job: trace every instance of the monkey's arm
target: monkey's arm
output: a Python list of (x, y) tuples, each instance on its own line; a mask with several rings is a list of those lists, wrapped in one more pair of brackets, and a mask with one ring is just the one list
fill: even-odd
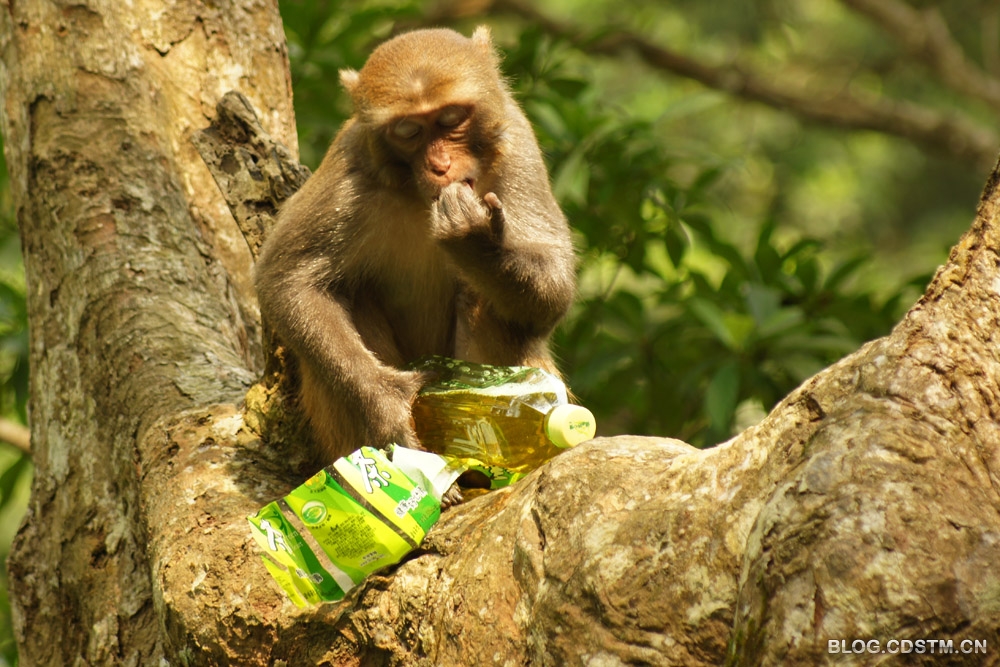
[(534, 206), (521, 208), (514, 197), (509, 207), (493, 193), (488, 193), (481, 202), (466, 184), (454, 183), (445, 189), (434, 208), (435, 236), (471, 287), (483, 296), (498, 315), (525, 328), (534, 335), (546, 336), (569, 308), (575, 293), (575, 263), (567, 227), (553, 200), (551, 207)]
[[(382, 363), (365, 345), (347, 306), (347, 288), (332, 278), (327, 259), (317, 253), (294, 251), (302, 246), (296, 232), (302, 228), (291, 218), (275, 229), (273, 243), (266, 243), (256, 268), (256, 280), (262, 316), (274, 329), (284, 344), (295, 352), (303, 368), (303, 377), (320, 385), (311, 394), (309, 412), (318, 411), (320, 415), (310, 414), (310, 419), (318, 423), (335, 422), (335, 433), (316, 433), (327, 452), (345, 453), (363, 444), (380, 447), (390, 442), (420, 448), (410, 422), (410, 404), (421, 384), (419, 374), (399, 370)], [(332, 443), (331, 438), (356, 441)]]

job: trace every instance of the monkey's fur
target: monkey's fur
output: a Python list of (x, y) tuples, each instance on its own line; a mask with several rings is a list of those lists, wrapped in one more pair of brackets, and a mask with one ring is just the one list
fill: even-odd
[(378, 47), (360, 71), (342, 70), (340, 79), (353, 100), (355, 112), (338, 133), (316, 172), (282, 208), (277, 224), (263, 246), (255, 271), (261, 314), (299, 360), (302, 378), (300, 399), (326, 464), (364, 445), (381, 447), (391, 442), (421, 449), (411, 422), (411, 403), (425, 378), (400, 368), (424, 354), (439, 354), (483, 363), (536, 366), (556, 371), (547, 339), (571, 303), (575, 290), (575, 261), (566, 220), (555, 202), (533, 131), (502, 78), (488, 29), (480, 27), (470, 39), (446, 29), (424, 30), (402, 34)]

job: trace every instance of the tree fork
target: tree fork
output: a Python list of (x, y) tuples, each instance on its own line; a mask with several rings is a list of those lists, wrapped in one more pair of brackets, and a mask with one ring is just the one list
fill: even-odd
[(298, 483), (294, 443), (263, 429), (259, 358), (248, 342), (255, 323), (249, 286), (250, 254), (189, 139), (204, 127), (224, 89), (244, 90), (280, 142), (294, 147), (286, 62), (276, 9), (249, 4), (214, 9), (183, 0), (165, 8), (19, 2), (0, 13), (5, 137), (28, 277), (32, 375), (32, 441), (36, 472), (29, 511), (9, 561), (20, 656), (26, 664), (329, 664), (572, 664), (600, 658), (663, 665), (835, 662), (829, 642), (841, 639), (986, 641), (994, 654), (950, 656), (971, 664), (996, 664), (1000, 629), (1000, 380), (997, 170), (985, 191), (977, 217), (921, 299), (894, 331), (808, 380), (758, 425), (720, 446), (702, 452), (670, 439), (623, 436), (593, 440), (561, 455), (520, 483), (448, 511), (417, 553), (394, 569), (372, 577), (341, 603), (296, 611), (264, 572), (243, 517)]

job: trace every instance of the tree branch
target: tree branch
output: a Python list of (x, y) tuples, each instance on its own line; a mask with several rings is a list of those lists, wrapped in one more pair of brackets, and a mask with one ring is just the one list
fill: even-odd
[[(242, 664), (486, 664), (497, 655), (517, 664), (574, 664), (598, 654), (621, 662), (668, 665), (754, 664), (817, 664), (830, 656), (829, 642), (845, 636), (914, 641), (920, 637), (997, 642), (996, 578), (985, 575), (1000, 556), (1000, 478), (995, 453), (1000, 445), (1000, 360), (994, 342), (1000, 312), (995, 249), (1000, 246), (1000, 171), (994, 171), (973, 226), (921, 300), (894, 331), (805, 382), (756, 426), (711, 450), (697, 450), (674, 440), (625, 436), (592, 440), (561, 455), (517, 484), (448, 510), (422, 545), (395, 569), (371, 576), (342, 601), (295, 613), (270, 582), (240, 530), (244, 516), (277, 492), (290, 476), (269, 432), (268, 443), (235, 406), (214, 406), (150, 428), (138, 446), (145, 476), (142, 501), (151, 525), (182, 525), (153, 536), (158, 588), (169, 593), (169, 614), (184, 631), (183, 642), (209, 664), (238, 661)], [(178, 515), (190, 495), (207, 503)], [(232, 469), (234, 484), (219, 485), (219, 469)], [(210, 542), (201, 535), (202, 522), (219, 528)]]
[(310, 170), (299, 163), (286, 147), (272, 138), (264, 129), (248, 99), (238, 92), (229, 91), (216, 106), (217, 116), (209, 127), (194, 134), (192, 140), (213, 176), (250, 248), (252, 256), (256, 259), (266, 231), (270, 228), (281, 203), (301, 187), (310, 174)]
[(841, 0), (846, 5), (870, 18), (901, 43), (908, 52), (921, 60), (937, 74), (940, 81), (958, 93), (984, 101), (996, 109), (1000, 109), (1000, 82), (966, 59), (963, 48), (952, 36), (946, 22), (936, 8), (918, 10), (899, 0)]
[[(303, 185), (311, 173), (307, 167), (300, 164), (288, 148), (274, 139), (263, 127), (250, 101), (238, 91), (228, 91), (216, 106), (216, 117), (209, 127), (193, 134), (192, 140), (216, 182), (255, 260), (268, 230), (273, 226), (279, 206)], [(262, 325), (262, 339), (265, 361), (265, 377), (270, 381), (281, 375), (285, 365), (284, 354), (266, 321)]]
[(30, 430), (26, 427), (20, 424), (7, 419), (0, 418), (0, 441), (5, 442), (17, 448), (26, 454), (31, 455), (30, 438)]
[(554, 19), (520, 0), (498, 0), (492, 6), (493, 12), (513, 14), (542, 26), (548, 33), (566, 40), (587, 53), (615, 56), (629, 50), (634, 51), (651, 67), (695, 80), (711, 88), (786, 111), (807, 120), (851, 130), (870, 130), (907, 139), (931, 149), (986, 168), (991, 167), (996, 157), (1000, 136), (957, 113), (945, 114), (907, 101), (860, 97), (840, 90), (815, 90), (771, 74), (763, 75), (744, 64), (710, 65), (652, 42), (638, 34), (623, 30), (612, 30), (593, 37), (580, 27)]

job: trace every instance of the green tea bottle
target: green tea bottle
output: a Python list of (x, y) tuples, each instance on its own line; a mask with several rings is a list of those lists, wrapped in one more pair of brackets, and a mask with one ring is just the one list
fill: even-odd
[(568, 402), (566, 387), (556, 376), (537, 368), (492, 366), (434, 356), (421, 359), (411, 368), (431, 372), (435, 378), (421, 390), (413, 406), (416, 433), (422, 444), (430, 450), (448, 456), (473, 459), (489, 466), (498, 466), (514, 473), (524, 473), (539, 466), (567, 448), (594, 437), (596, 426), (593, 414), (588, 409)]

